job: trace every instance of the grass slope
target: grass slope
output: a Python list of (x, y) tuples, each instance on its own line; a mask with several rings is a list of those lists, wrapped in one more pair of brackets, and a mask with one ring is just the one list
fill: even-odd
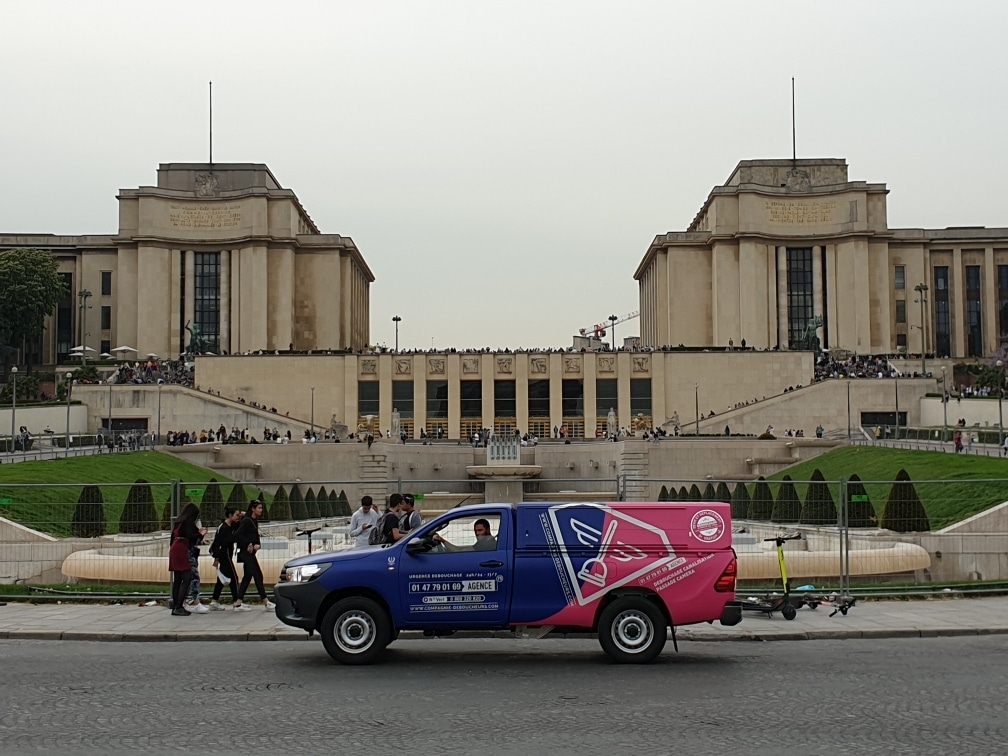
[[(931, 523), (932, 530), (938, 530), (1008, 500), (1008, 459), (958, 455), (941, 452), (917, 451), (861, 446), (837, 449), (813, 460), (798, 464), (770, 477), (770, 481), (779, 481), (786, 473), (796, 481), (808, 481), (816, 468), (820, 469), (827, 481), (837, 481), (857, 473), (863, 483), (879, 518), (899, 469), (905, 469), (912, 480)], [(797, 494), (804, 501), (808, 485), (796, 483)], [(830, 485), (834, 500), (839, 504), (839, 486)], [(944, 481), (940, 483), (923, 483), (919, 481)], [(775, 497), (779, 486), (772, 486)]]
[(58, 536), (70, 536), (70, 525), (77, 501), (85, 484), (96, 484), (101, 486), (109, 533), (116, 533), (121, 512), (131, 485), (138, 479), (161, 484), (151, 486), (158, 513), (170, 495), (169, 481), (207, 482), (212, 477), (223, 483), (231, 480), (213, 471), (182, 461), (171, 455), (158, 452), (134, 452), (0, 465), (0, 515), (28, 526)]

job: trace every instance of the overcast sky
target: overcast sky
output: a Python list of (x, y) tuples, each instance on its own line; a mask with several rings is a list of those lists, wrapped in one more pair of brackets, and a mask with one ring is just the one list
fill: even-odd
[[(207, 162), (207, 81), (214, 81), (214, 162), (265, 162), (283, 186), (295, 192), (322, 232), (351, 236), (377, 277), (371, 289), (371, 342), (391, 344), (398, 313), (401, 348), (569, 346), (578, 328), (639, 309), (634, 270), (656, 234), (685, 230), (713, 186), (723, 183), (739, 160), (791, 157), (791, 76), (797, 79), (797, 156), (847, 158), (851, 179), (888, 183), (890, 227), (1008, 226), (1003, 181), (1008, 174), (1005, 34), (1008, 2), (515, 2), (52, 2), (8, 2), (2, 8), (0, 233), (112, 234), (117, 230), (117, 189), (154, 185), (159, 162)], [(638, 320), (617, 327), (617, 338), (638, 333)]]

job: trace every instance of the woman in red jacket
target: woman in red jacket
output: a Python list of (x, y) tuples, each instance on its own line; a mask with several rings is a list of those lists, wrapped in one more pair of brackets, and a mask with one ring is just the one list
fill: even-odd
[(173, 575), (172, 600), (172, 616), (188, 616), (192, 613), (185, 608), (183, 603), (188, 593), (192, 578), (190, 551), (194, 548), (201, 537), (197, 523), (200, 513), (199, 509), (194, 503), (190, 502), (184, 506), (175, 523), (172, 532), (169, 551), (169, 569)]

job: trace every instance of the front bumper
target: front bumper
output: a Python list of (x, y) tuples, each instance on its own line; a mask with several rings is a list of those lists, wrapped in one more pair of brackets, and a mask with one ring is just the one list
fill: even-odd
[(733, 626), (739, 624), (742, 619), (742, 604), (736, 600), (725, 605), (720, 618), (720, 623), (725, 626)]
[(316, 580), (307, 582), (285, 582), (277, 583), (274, 587), (274, 601), (276, 605), (276, 614), (279, 620), (285, 624), (311, 632), (317, 629), (318, 610), (329, 593), (328, 589), (320, 582)]

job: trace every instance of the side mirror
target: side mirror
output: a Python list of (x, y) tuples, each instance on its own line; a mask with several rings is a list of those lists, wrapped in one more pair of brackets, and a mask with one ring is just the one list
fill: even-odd
[(414, 537), (407, 542), (406, 548), (406, 552), (410, 554), (424, 553), (429, 550), (429, 548), (424, 540), (420, 538)]

